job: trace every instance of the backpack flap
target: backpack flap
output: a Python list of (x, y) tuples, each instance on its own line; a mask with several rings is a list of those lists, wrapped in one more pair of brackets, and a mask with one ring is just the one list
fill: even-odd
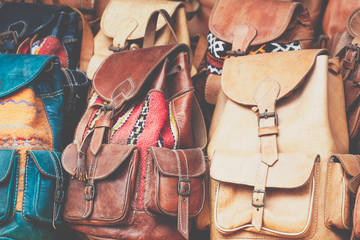
[(133, 99), (140, 90), (156, 68), (162, 63), (165, 58), (170, 57), (175, 57), (180, 52), (191, 52), (187, 45), (183, 44), (179, 44), (177, 45), (172, 45), (152, 47), (153, 48), (140, 49), (136, 51), (129, 51), (113, 54), (106, 59), (95, 74), (93, 84), (94, 89), (100, 97), (107, 101), (111, 101), (113, 97), (119, 96), (121, 92), (127, 100)]
[(60, 163), (61, 156), (61, 152), (56, 152), (37, 150), (32, 150), (27, 152), (28, 158), (26, 164), (25, 184), (23, 206), (23, 216), (30, 221), (39, 221), (51, 223), (61, 223), (61, 205), (64, 199), (65, 192), (64, 179), (64, 174)]
[[(290, 23), (294, 20), (295, 16), (299, 16), (303, 12), (303, 8), (299, 2), (285, 1), (275, 1), (258, 0), (254, 1), (244, 0), (219, 0), (214, 7), (210, 18), (209, 25), (210, 31), (218, 38), (226, 42), (240, 46), (237, 42), (245, 37), (246, 37), (247, 44), (253, 46), (276, 40), (279, 43), (287, 43), (302, 39), (313, 39), (313, 31), (301, 31), (301, 27), (292, 26)], [(280, 38), (289, 27), (289, 31), (295, 30), (291, 37), (289, 36), (283, 36), (283, 42)], [(254, 36), (248, 35), (244, 32), (244, 28), (250, 28), (255, 31)], [(233, 49), (238, 50), (238, 48), (233, 46)], [(242, 51), (246, 51), (246, 49), (239, 49)]]
[[(39, 74), (43, 71), (48, 69), (55, 63), (59, 60), (54, 56), (36, 56), (8, 54), (0, 55), (0, 77), (1, 81), (0, 88), (0, 98), (5, 97), (13, 93), (23, 87), (29, 84), (36, 79)], [(9, 66), (13, 66), (10, 69)]]
[[(317, 164), (318, 156), (301, 154), (302, 153), (280, 153), (278, 161), (268, 169), (268, 174), (267, 178), (264, 202), (264, 212), (263, 223), (261, 231), (271, 235), (287, 237), (300, 237), (307, 236), (312, 225), (312, 220), (316, 210), (315, 198), (317, 190)], [(252, 198), (255, 194), (254, 189), (256, 176), (259, 164), (261, 160), (261, 154), (251, 153), (246, 153), (238, 151), (220, 151), (215, 152), (211, 163), (210, 174), (211, 178), (215, 181), (216, 192), (214, 202), (214, 220), (216, 228), (224, 234), (230, 234), (243, 229), (256, 232), (252, 224), (254, 199)]]
[[(264, 55), (251, 55), (238, 58), (230, 58), (225, 61), (221, 83), (222, 90), (227, 97), (239, 104), (250, 106), (256, 106), (254, 98), (254, 94), (259, 85), (264, 79), (269, 78), (276, 80), (280, 85), (280, 92), (278, 96), (277, 101), (288, 96), (301, 85), (311, 71), (315, 63), (317, 55), (326, 54), (326, 50), (305, 50), (289, 52), (262, 54)], [(240, 78), (237, 76), (243, 76)]]
[[(93, 171), (93, 178), (86, 181), (80, 181), (74, 178), (70, 181), (68, 190), (71, 194), (67, 195), (65, 200), (64, 217), (69, 222), (82, 224), (109, 225), (115, 225), (123, 221), (129, 210), (130, 201), (134, 192), (136, 172), (138, 161), (138, 151), (135, 146), (122, 145), (116, 144), (104, 144), (96, 158), (93, 158), (89, 150), (86, 158), (88, 169), (86, 169), (88, 176), (91, 176), (89, 171)], [(63, 153), (62, 160), (62, 165), (66, 172), (73, 176), (75, 170), (78, 157), (78, 152), (76, 144), (69, 144)], [(107, 205), (110, 201), (111, 206)]]
[[(142, 0), (138, 1), (120, 0), (114, 0), (108, 4), (102, 16), (101, 22), (100, 24), (102, 33), (113, 40), (113, 47), (118, 48), (124, 47), (128, 41), (133, 41), (138, 40), (144, 37), (146, 25), (147, 25), (148, 19), (152, 12), (159, 9), (165, 9), (170, 15), (173, 18), (177, 10), (180, 9), (185, 10), (183, 5), (181, 2), (165, 1), (148, 1)], [(158, 21), (156, 31), (159, 32), (167, 24), (163, 18), (159, 18)]]
[(16, 196), (15, 198), (16, 192), (17, 170), (18, 160), (18, 156), (15, 149), (11, 149), (7, 150), (0, 150), (0, 157), (1, 161), (0, 162), (0, 223), (3, 223), (9, 220), (12, 216), (14, 212), (15, 208)]

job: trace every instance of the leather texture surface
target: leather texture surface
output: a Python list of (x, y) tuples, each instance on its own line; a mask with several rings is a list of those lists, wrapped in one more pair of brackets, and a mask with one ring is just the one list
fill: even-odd
[[(101, 25), (101, 29), (95, 37), (94, 44), (94, 55), (91, 59), (87, 71), (87, 76), (93, 80), (94, 74), (105, 58), (113, 53), (109, 48), (110, 45), (116, 48), (123, 48), (133, 50), (132, 48), (137, 49), (142, 46), (141, 40), (144, 38), (147, 22), (152, 12), (160, 9), (164, 9), (168, 12), (175, 23), (175, 31), (179, 42), (190, 45), (190, 39), (187, 25), (185, 8), (181, 3), (170, 1), (148, 1), (142, 0), (138, 1), (114, 0), (108, 4), (102, 16)], [(172, 37), (169, 28), (165, 25), (166, 23), (163, 18), (158, 18), (156, 29), (157, 34), (155, 44), (155, 46), (171, 44), (176, 43)], [(140, 4), (142, 7), (138, 7)]]
[[(209, 136), (208, 155), (211, 160), (210, 181), (211, 203), (211, 239), (266, 239), (270, 237), (274, 239), (300, 239), (305, 237), (309, 239), (344, 239), (348, 234), (333, 227), (331, 231), (327, 226), (324, 218), (326, 197), (325, 191), (327, 178), (327, 164), (332, 153), (347, 153), (349, 148), (342, 81), (339, 73), (328, 72), (328, 58), (322, 50), (302, 50), (291, 53), (275, 53), (226, 59), (222, 79), (222, 87), (215, 110)], [(269, 117), (272, 111), (265, 112), (264, 106), (271, 109), (273, 105), (267, 100), (276, 85), (264, 84), (265, 80), (279, 84), (279, 93), (274, 110), (278, 117)], [(247, 70), (237, 75), (237, 81), (232, 80), (237, 68), (248, 66)], [(261, 188), (261, 176), (265, 176), (265, 193), (252, 190)], [(272, 162), (264, 162), (267, 153), (277, 156)], [(276, 152), (272, 153), (274, 140), (267, 137), (276, 136), (275, 140)], [(336, 208), (336, 217), (341, 216), (341, 209)], [(255, 94), (255, 101), (250, 97)], [(299, 59), (303, 60), (293, 65)], [(259, 60), (260, 64), (253, 64)], [(286, 71), (282, 66), (287, 66)]]
[(9, 239), (60, 239), (64, 237), (62, 233), (52, 227), (54, 226), (61, 228), (62, 216), (62, 208), (61, 204), (64, 196), (64, 177), (59, 160), (61, 156), (62, 144), (61, 137), (63, 92), (62, 90), (59, 59), (54, 56), (41, 56), (4, 54), (0, 58), (1, 97), (2, 109), (1, 127), (0, 134), (2, 148), (1, 153), (2, 176), (1, 187), (1, 209), (0, 238)]
[(330, 41), (331, 42), (335, 34), (338, 33), (342, 32), (345, 30), (346, 22), (352, 12), (356, 9), (360, 7), (360, 2), (356, 0), (349, 0), (344, 2), (342, 1), (333, 0), (329, 0), (324, 14), (322, 25), (323, 32), (329, 37)]

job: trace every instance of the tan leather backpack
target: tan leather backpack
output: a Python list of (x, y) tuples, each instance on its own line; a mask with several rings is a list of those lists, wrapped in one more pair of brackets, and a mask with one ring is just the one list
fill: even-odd
[[(341, 75), (327, 69), (337, 69), (340, 65), (335, 59), (329, 62), (326, 50), (299, 50), (299, 51), (275, 53), (230, 58), (225, 61), (224, 70), (221, 81), (221, 90), (216, 106), (209, 136), (208, 155), (211, 161), (210, 173), (211, 181), (210, 187), (211, 197), (211, 239), (330, 239), (343, 239), (347, 236), (351, 221), (349, 189), (349, 179), (343, 171), (343, 166), (336, 161), (338, 171), (333, 171), (331, 154), (336, 153), (343, 154), (348, 152), (348, 139), (343, 88)], [(340, 179), (341, 185), (334, 179)], [(340, 198), (344, 201), (333, 201)]]
[[(167, 11), (174, 23), (174, 29), (178, 42), (186, 44), (190, 46), (190, 40), (187, 26), (185, 6), (180, 2), (153, 0), (138, 0), (134, 1), (130, 0), (111, 0), (103, 13), (100, 24), (100, 32), (95, 36), (94, 43), (94, 55), (91, 59), (87, 71), (87, 75), (91, 80), (95, 72), (105, 58), (115, 52), (119, 52), (125, 50), (134, 50), (142, 47), (142, 43), (145, 33), (145, 29), (149, 16), (153, 11), (163, 9)], [(171, 33), (171, 29), (167, 27), (165, 18), (159, 18), (156, 29), (156, 46), (161, 45), (172, 44), (176, 42)]]

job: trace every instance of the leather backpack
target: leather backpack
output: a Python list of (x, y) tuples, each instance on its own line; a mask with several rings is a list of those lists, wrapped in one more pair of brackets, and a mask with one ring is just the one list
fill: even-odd
[(211, 239), (305, 239), (343, 239), (349, 236), (349, 229), (351, 225), (351, 210), (350, 179), (357, 172), (347, 175), (345, 167), (357, 164), (357, 158), (352, 158), (344, 165), (333, 159), (332, 155), (348, 153), (349, 146), (342, 79), (341, 74), (333, 70), (340, 68), (337, 59), (329, 60), (326, 50), (319, 49), (263, 54), (229, 58), (225, 62), (221, 82), (221, 88), (209, 133), (208, 155), (210, 159)]
[(0, 206), (0, 239), (29, 240), (47, 239), (52, 240), (73, 239), (65, 235), (70, 231), (62, 228), (62, 204), (64, 197), (66, 185), (60, 159), (62, 149), (61, 132), (63, 120), (63, 93), (60, 78), (60, 60), (54, 56), (43, 56), (0, 54), (0, 76), (1, 80), (0, 93)]
[[(184, 44), (157, 46), (153, 47), (155, 39), (153, 34), (146, 34), (144, 41), (144, 48), (112, 54), (105, 60), (95, 74), (92, 82), (95, 92), (90, 100), (89, 105), (78, 126), (74, 142), (66, 147), (62, 157), (62, 164), (66, 172), (71, 176), (64, 206), (64, 218), (80, 235), (87, 239), (107, 238), (116, 239), (188, 239), (191, 225), (191, 218), (199, 214), (204, 204), (205, 184), (203, 176), (205, 171), (205, 160), (202, 150), (206, 144), (206, 132), (202, 115), (194, 95), (190, 72), (191, 61), (189, 47)], [(167, 14), (163, 10), (152, 13), (145, 32), (155, 32), (158, 14)]]
[(187, 26), (185, 6), (180, 2), (166, 1), (158, 1), (138, 0), (134, 1), (124, 0), (112, 0), (107, 6), (102, 15), (100, 25), (100, 30), (95, 37), (94, 44), (94, 55), (91, 59), (87, 71), (87, 75), (91, 80), (95, 72), (105, 58), (115, 52), (138, 49), (142, 47), (147, 22), (150, 15), (153, 11), (163, 9), (168, 12), (173, 22), (176, 39), (174, 39), (170, 28), (168, 28), (165, 19), (159, 19), (156, 30), (156, 40), (155, 45), (164, 45), (174, 43), (177, 41), (190, 45), (190, 40)]
[(314, 29), (311, 23), (308, 11), (304, 10), (302, 6), (299, 2), (286, 1), (250, 0), (218, 0), (214, 6), (210, 17), (209, 24), (210, 32), (207, 37), (208, 41), (208, 52), (206, 57), (208, 74), (206, 85), (204, 91), (206, 101), (211, 104), (215, 104), (220, 88), (220, 80), (224, 61), (231, 56), (241, 56), (255, 54), (304, 49), (313, 48), (314, 33)]
[(360, 112), (360, 98), (359, 100), (360, 92), (359, 84), (360, 78), (360, 68), (359, 64), (360, 52), (360, 9), (356, 9), (353, 13), (349, 15), (346, 25), (346, 30), (341, 33), (336, 33), (334, 36), (331, 49), (331, 55), (340, 59), (340, 71), (343, 77), (345, 95), (345, 99), (349, 133), (350, 141), (350, 151), (358, 155), (360, 144), (359, 140), (360, 120), (359, 116)]
[(331, 44), (332, 44), (333, 38), (336, 33), (342, 33), (345, 29), (347, 20), (352, 12), (356, 9), (360, 7), (360, 1), (354, 0), (340, 1), (342, 0), (329, 0), (325, 11), (322, 23), (322, 27), (323, 31), (329, 38)]

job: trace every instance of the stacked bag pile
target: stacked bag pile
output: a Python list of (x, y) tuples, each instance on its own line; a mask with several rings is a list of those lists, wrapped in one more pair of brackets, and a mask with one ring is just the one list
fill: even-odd
[(187, 0), (181, 1), (159, 0), (27, 0), (19, 1), (7, 0), (0, 3), (0, 239), (10, 240), (85, 240), (246, 239), (326, 239), (335, 240), (360, 238), (360, 45), (360, 2), (356, 0)]

